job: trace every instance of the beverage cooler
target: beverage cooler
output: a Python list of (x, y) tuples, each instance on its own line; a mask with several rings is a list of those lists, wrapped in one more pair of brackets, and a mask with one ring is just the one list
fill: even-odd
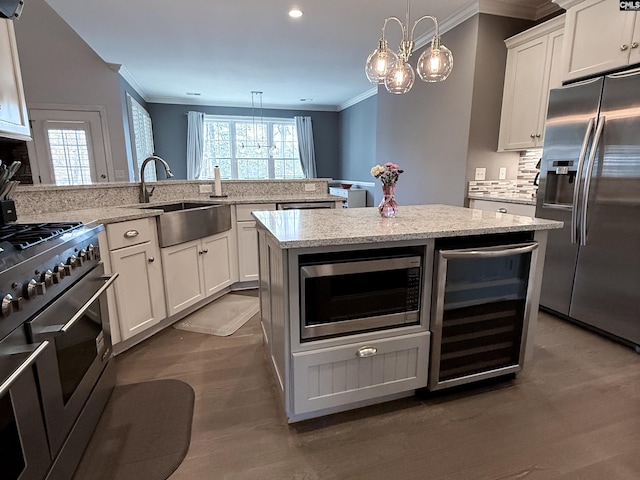
[(515, 373), (522, 369), (528, 324), (531, 313), (530, 297), (533, 285), (538, 244), (528, 235), (517, 234), (488, 241), (480, 238), (444, 239), (436, 243), (435, 264), (435, 278), (432, 319), (432, 342), (429, 383), (428, 390), (438, 390), (484, 379)]

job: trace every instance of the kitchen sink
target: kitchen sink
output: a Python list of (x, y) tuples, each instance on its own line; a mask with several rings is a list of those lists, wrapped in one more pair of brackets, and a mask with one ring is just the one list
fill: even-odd
[(160, 247), (167, 247), (214, 235), (231, 229), (231, 214), (229, 205), (192, 202), (175, 202), (177, 203), (139, 207), (145, 209), (158, 209), (165, 212), (157, 217), (157, 224), (159, 243)]

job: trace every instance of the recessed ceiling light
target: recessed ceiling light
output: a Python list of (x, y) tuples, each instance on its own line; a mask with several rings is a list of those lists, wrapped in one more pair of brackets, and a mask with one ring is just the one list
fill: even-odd
[(293, 18), (298, 18), (302, 16), (303, 14), (303, 13), (298, 7), (294, 7), (289, 11), (288, 15)]
[(193, 96), (199, 96), (202, 94), (198, 92), (186, 92), (186, 95)]
[(302, 98), (298, 101), (303, 102), (308, 102), (314, 100), (311, 98)]

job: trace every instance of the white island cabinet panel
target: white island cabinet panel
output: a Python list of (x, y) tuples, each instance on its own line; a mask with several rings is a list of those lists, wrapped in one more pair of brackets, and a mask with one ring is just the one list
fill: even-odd
[[(310, 412), (406, 391), (426, 386), (429, 349), (429, 331), (386, 339), (369, 341), (305, 352), (293, 353), (294, 414), (299, 415)], [(363, 348), (376, 352), (371, 356), (358, 356)]]

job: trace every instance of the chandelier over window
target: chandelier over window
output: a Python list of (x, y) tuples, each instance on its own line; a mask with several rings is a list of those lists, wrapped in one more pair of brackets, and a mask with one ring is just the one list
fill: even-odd
[[(416, 68), (420, 79), (426, 82), (437, 82), (444, 81), (452, 71), (453, 63), (453, 56), (450, 50), (441, 43), (437, 19), (430, 15), (425, 15), (416, 20), (409, 32), (410, 18), (410, 8), (411, 0), (407, 0), (406, 17), (406, 24), (394, 16), (386, 18), (382, 28), (382, 34), (378, 46), (368, 57), (365, 67), (366, 75), (370, 82), (376, 84), (384, 83), (387, 90), (395, 94), (402, 94), (407, 92), (412, 88), (415, 78), (414, 68), (408, 62), (415, 46), (414, 37), (415, 28), (423, 19), (431, 19), (435, 25), (435, 34), (430, 45), (419, 57)], [(392, 20), (397, 21), (402, 30), (402, 40), (397, 54), (389, 49), (385, 36), (385, 31), (387, 23)]]
[[(263, 130), (262, 126), (264, 125), (262, 96), (263, 92), (261, 91), (251, 91), (252, 99), (252, 114), (253, 136), (254, 140), (250, 145), (243, 142), (240, 145), (240, 151), (244, 152), (247, 147), (254, 147), (258, 150), (264, 148), (268, 149), (271, 156), (275, 155), (277, 153), (277, 149), (276, 145), (267, 145), (267, 142), (263, 135)], [(257, 104), (259, 107), (259, 122), (262, 140), (258, 138), (255, 109), (257, 108)]]

